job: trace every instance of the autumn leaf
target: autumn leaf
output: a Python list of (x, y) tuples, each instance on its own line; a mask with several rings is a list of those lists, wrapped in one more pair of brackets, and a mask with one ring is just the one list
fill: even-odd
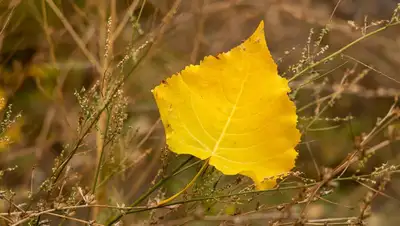
[(157, 103), (165, 130), (167, 144), (170, 150), (179, 154), (190, 154), (204, 160), (208, 159), (209, 163), (226, 175), (242, 174), (252, 178), (259, 189), (264, 189), (274, 186), (276, 177), (285, 175), (294, 167), (297, 153), (294, 149), (300, 139), (300, 133), (296, 128), (297, 118), (295, 106), (287, 95), (290, 90), (287, 79), (278, 76), (277, 67), (267, 47), (264, 35), (264, 26), (262, 21), (254, 34), (242, 44), (225, 53), (220, 54), (216, 57), (208, 56), (198, 65), (187, 66), (183, 71), (170, 77), (152, 90)]

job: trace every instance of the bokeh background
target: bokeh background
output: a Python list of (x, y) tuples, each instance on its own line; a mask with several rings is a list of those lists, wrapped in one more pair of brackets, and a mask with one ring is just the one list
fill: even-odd
[[(149, 0), (145, 1), (123, 0), (0, 0), (0, 93), (8, 104), (12, 104), (12, 115), (22, 115), (7, 133), (12, 141), (0, 144), (0, 169), (4, 170), (18, 166), (5, 174), (0, 182), (0, 190), (12, 189), (15, 193), (14, 202), (23, 202), (51, 173), (55, 158), (76, 138), (81, 109), (73, 92), (92, 87), (101, 76), (96, 64), (103, 65), (107, 35), (107, 22), (110, 15), (116, 18), (113, 24), (112, 60), (110, 67), (125, 56), (129, 46), (139, 49), (164, 22), (165, 29), (132, 76), (125, 82), (124, 89), (128, 102), (126, 126), (132, 132), (129, 144), (121, 148), (132, 164), (124, 174), (109, 184), (107, 195), (110, 202), (130, 203), (151, 185), (167, 160), (176, 165), (180, 158), (165, 151), (162, 125), (158, 120), (158, 111), (150, 90), (165, 78), (179, 71), (189, 64), (197, 63), (205, 56), (227, 51), (241, 42), (251, 34), (260, 21), (264, 20), (268, 45), (282, 75), (290, 77), (293, 73), (290, 68), (301, 60), (303, 49), (314, 45), (322, 30), (328, 26), (329, 31), (319, 43), (319, 47), (328, 46), (324, 56), (337, 50), (363, 35), (363, 26), (367, 33), (377, 28), (370, 23), (379, 24), (390, 18), (400, 1), (396, 0), (183, 0), (172, 17), (168, 17), (177, 2), (172, 0)], [(302, 89), (296, 97), (296, 103), (299, 108), (335, 91), (343, 77), (350, 70), (357, 74), (368, 68), (370, 72), (350, 89), (345, 90), (330, 108), (320, 117), (328, 119), (318, 121), (299, 145), (299, 158), (295, 167), (308, 178), (319, 179), (321, 172), (337, 166), (354, 148), (357, 139), (363, 134), (367, 134), (388, 112), (400, 90), (400, 26), (394, 26), (354, 45), (335, 59), (319, 67), (316, 71), (329, 72), (326, 78)], [(356, 182), (341, 182), (330, 197), (334, 203), (320, 202), (313, 203), (308, 214), (312, 218), (357, 216), (360, 204), (370, 190)], [(390, 139), (390, 144), (380, 149), (378, 153), (367, 159), (363, 167), (355, 166), (346, 171), (345, 176), (369, 173), (384, 163), (399, 164), (398, 121), (394, 120), (376, 136), (369, 147)], [(391, 198), (379, 194), (372, 204), (372, 215), (367, 221), (369, 225), (397, 225), (400, 221), (400, 182), (394, 173), (384, 192)], [(76, 180), (84, 187), (89, 184), (96, 165), (96, 142), (95, 133), (91, 133), (86, 139), (84, 145), (70, 163), (71, 170), (79, 175)], [(196, 168), (167, 184), (168, 194), (178, 190), (191, 179)], [(302, 123), (309, 121), (319, 110), (314, 106), (299, 113)], [(139, 218), (146, 222), (158, 222), (162, 212), (154, 214), (149, 221), (146, 214), (128, 219), (133, 222)], [(255, 198), (262, 202), (278, 203), (291, 195), (277, 198), (272, 195)], [(177, 220), (191, 213), (188, 209), (166, 214), (170, 220)], [(9, 206), (4, 200), (0, 200), (2, 213)], [(53, 3), (62, 15), (62, 20), (48, 2)], [(233, 206), (218, 207), (229, 214)], [(71, 34), (71, 28), (76, 32), (79, 42)], [(218, 224), (222, 222), (201, 222), (205, 225)], [(94, 59), (90, 59), (80, 45), (84, 47)], [(267, 225), (266, 221), (258, 221), (259, 225)], [(3, 119), (7, 113), (6, 107), (2, 112)]]

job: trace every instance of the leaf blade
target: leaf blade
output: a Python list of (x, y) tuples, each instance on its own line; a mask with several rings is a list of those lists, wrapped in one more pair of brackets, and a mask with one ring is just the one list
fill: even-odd
[(209, 159), (209, 163), (225, 174), (230, 175), (241, 173), (252, 178), (260, 189), (274, 186), (274, 180), (263, 183), (263, 179), (286, 173), (294, 167), (297, 153), (294, 149), (300, 139), (300, 134), (296, 127), (297, 119), (295, 104), (289, 99), (287, 94), (290, 90), (287, 80), (278, 75), (277, 67), (269, 51), (264, 36), (263, 21), (257, 29), (250, 38), (240, 45), (225, 53), (220, 54), (216, 57), (208, 56), (198, 65), (190, 65), (181, 72), (171, 77), (152, 91), (155, 97), (166, 132), (167, 144), (171, 150), (179, 154), (190, 154), (203, 159)]

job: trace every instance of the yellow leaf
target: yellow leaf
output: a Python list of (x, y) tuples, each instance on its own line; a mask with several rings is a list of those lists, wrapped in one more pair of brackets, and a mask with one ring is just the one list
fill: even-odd
[(156, 100), (165, 129), (167, 144), (171, 151), (180, 154), (190, 154), (202, 159), (209, 159), (209, 163), (226, 175), (242, 174), (252, 178), (259, 189), (264, 189), (274, 186), (276, 178), (270, 178), (287, 174), (294, 167), (297, 153), (294, 149), (300, 139), (300, 133), (296, 128), (297, 118), (295, 106), (287, 94), (290, 90), (287, 79), (278, 76), (277, 67), (267, 47), (264, 35), (263, 22), (261, 22), (254, 34), (242, 44), (225, 53), (220, 54), (216, 57), (208, 56), (198, 65), (187, 66), (182, 72), (174, 75), (152, 90)]

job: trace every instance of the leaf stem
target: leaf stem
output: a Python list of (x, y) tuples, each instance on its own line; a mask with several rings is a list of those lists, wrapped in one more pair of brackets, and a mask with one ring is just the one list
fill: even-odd
[(209, 157), (204, 163), (200, 170), (199, 171), (189, 183), (180, 191), (169, 198), (163, 200), (158, 203), (157, 206), (160, 206), (165, 204), (173, 200), (183, 193), (188, 189), (191, 187), (201, 174), (205, 171), (209, 164)]
[[(199, 162), (196, 162), (184, 168), (181, 168), (185, 165), (195, 157), (191, 156), (190, 157), (176, 168), (171, 174), (166, 177), (162, 179), (158, 182), (145, 193), (141, 196), (134, 202), (129, 206), (133, 208), (139, 204), (149, 196), (162, 185), (171, 178), (176, 175), (197, 164)], [(112, 217), (112, 219), (105, 225), (111, 225), (118, 221), (121, 217), (126, 214), (122, 212), (117, 215)]]

